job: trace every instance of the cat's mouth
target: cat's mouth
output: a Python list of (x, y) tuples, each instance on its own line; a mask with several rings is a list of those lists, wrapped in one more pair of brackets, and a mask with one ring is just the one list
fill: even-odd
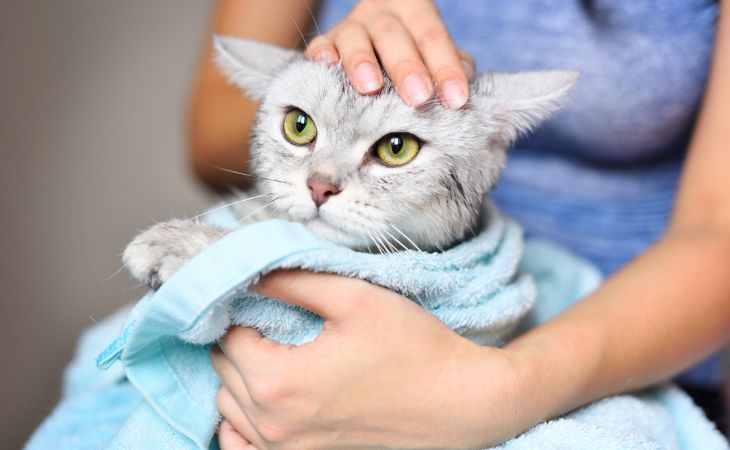
[(305, 225), (309, 227), (315, 227), (319, 229), (323, 227), (330, 228), (339, 232), (346, 233), (352, 232), (328, 220), (318, 211), (313, 217), (305, 222)]
[(337, 244), (352, 248), (357, 248), (369, 245), (367, 240), (362, 233), (356, 230), (351, 227), (347, 227), (326, 218), (318, 212), (315, 216), (305, 222), (304, 225), (313, 232), (320, 235)]

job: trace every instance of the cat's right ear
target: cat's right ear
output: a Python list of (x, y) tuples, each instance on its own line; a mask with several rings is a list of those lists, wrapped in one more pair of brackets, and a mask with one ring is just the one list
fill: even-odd
[(230, 82), (242, 89), (250, 98), (258, 100), (263, 99), (271, 79), (276, 71), (297, 57), (301, 56), (301, 52), (258, 41), (215, 34), (213, 38), (213, 42), (217, 63)]

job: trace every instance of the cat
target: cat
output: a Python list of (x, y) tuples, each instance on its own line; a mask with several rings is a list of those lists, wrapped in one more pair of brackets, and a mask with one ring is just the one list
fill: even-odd
[[(507, 148), (522, 134), (529, 131), (562, 106), (566, 93), (573, 87), (580, 75), (574, 71), (546, 71), (509, 74), (496, 72), (481, 74), (471, 85), (470, 101), (458, 111), (445, 108), (435, 99), (416, 109), (404, 104), (387, 76), (381, 93), (366, 97), (355, 92), (341, 66), (307, 60), (301, 52), (260, 42), (230, 37), (214, 36), (217, 61), (230, 82), (242, 89), (250, 98), (261, 101), (250, 142), (251, 163), (256, 185), (230, 206), (242, 224), (274, 218), (302, 223), (310, 230), (340, 245), (361, 251), (386, 252), (409, 249), (438, 252), (466, 239), (477, 223), (484, 195), (494, 186), (505, 164)], [(127, 247), (123, 255), (124, 264), (136, 279), (156, 290), (187, 261), (230, 231), (198, 220), (173, 220), (157, 224), (140, 234)]]

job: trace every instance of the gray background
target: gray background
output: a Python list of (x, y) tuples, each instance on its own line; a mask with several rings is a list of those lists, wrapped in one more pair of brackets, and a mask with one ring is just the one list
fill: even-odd
[(56, 403), (62, 369), (72, 355), (73, 345), (81, 330), (141, 294), (124, 272), (109, 279), (120, 267), (119, 253), (138, 229), (174, 215), (194, 214), (211, 200), (190, 175), (186, 161), (185, 118), (188, 94), (207, 30), (211, 2), (202, 0), (62, 0), (0, 0), (0, 218), (0, 355), (0, 448), (18, 448)]

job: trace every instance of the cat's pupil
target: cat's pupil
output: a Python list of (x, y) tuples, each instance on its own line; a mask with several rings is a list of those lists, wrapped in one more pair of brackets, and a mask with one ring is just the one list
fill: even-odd
[(307, 124), (308, 119), (305, 115), (299, 114), (296, 120), (295, 126), (297, 133), (302, 133), (305, 128)]
[(402, 150), (403, 146), (403, 142), (401, 138), (397, 136), (393, 136), (390, 140), (390, 144), (391, 150), (394, 155), (396, 155)]

